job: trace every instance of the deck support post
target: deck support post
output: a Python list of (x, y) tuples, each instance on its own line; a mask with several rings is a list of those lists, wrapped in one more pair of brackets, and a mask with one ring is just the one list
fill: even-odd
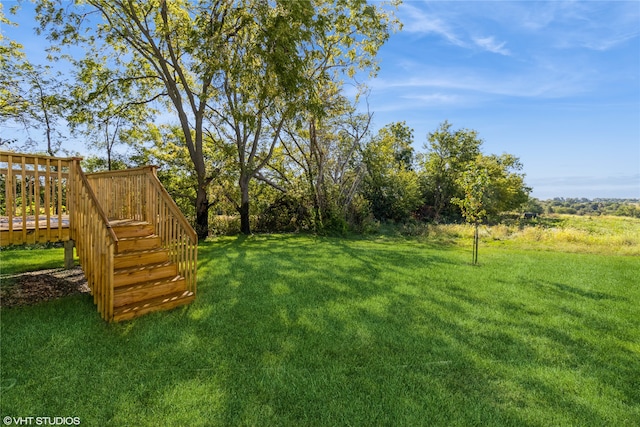
[(64, 242), (64, 268), (67, 269), (72, 269), (74, 266), (74, 254), (73, 256), (74, 241), (70, 239)]

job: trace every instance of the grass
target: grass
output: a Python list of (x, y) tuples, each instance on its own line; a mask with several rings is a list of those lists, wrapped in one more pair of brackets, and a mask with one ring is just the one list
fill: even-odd
[[(200, 245), (198, 298), (191, 306), (114, 325), (102, 322), (88, 296), (71, 297), (30, 307), (1, 309), (0, 416), (76, 416), (86, 425), (114, 426), (199, 425), (484, 425), (542, 426), (553, 425), (637, 425), (640, 421), (640, 295), (640, 260), (634, 256), (530, 250), (529, 244), (492, 244), (480, 249), (480, 267), (470, 266), (470, 252), (459, 245), (434, 244), (427, 238), (320, 238), (311, 236), (273, 235), (220, 238)], [(2, 262), (11, 271), (13, 262), (2, 253)]]
[[(608, 216), (591, 217), (571, 215), (546, 215), (536, 220), (508, 225), (480, 226), (480, 238), (485, 245), (494, 246), (504, 246), (516, 249), (527, 249), (537, 251), (544, 250), (557, 252), (586, 253), (617, 255), (633, 255), (640, 256), (640, 218)], [(428, 225), (409, 230), (408, 234), (434, 241), (451, 244), (466, 245), (473, 239), (473, 228), (466, 224), (456, 225)]]
[(0, 252), (0, 275), (17, 274), (42, 269), (64, 268), (64, 249), (60, 247), (56, 247), (50, 249), (36, 248), (28, 246), (22, 246), (14, 248), (3, 248)]

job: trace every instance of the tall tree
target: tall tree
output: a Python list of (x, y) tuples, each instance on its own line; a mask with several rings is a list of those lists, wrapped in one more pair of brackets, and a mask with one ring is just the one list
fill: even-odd
[[(313, 92), (331, 77), (327, 72), (313, 73), (314, 58), (328, 59), (329, 65), (320, 70), (333, 69), (353, 74), (357, 68), (373, 67), (376, 50), (388, 38), (391, 15), (380, 6), (372, 6), (361, 0), (277, 0), (88, 0), (87, 5), (70, 8), (61, 0), (40, 0), (38, 8), (41, 27), (49, 30), (49, 37), (57, 43), (75, 44), (84, 41), (92, 48), (104, 49), (103, 61), (124, 80), (149, 80), (149, 92), (140, 94), (142, 100), (152, 100), (164, 95), (179, 121), (197, 180), (196, 203), (196, 231), (200, 237), (206, 237), (208, 228), (208, 188), (214, 177), (204, 158), (205, 134), (229, 139), (236, 144), (240, 194), (239, 210), (243, 219), (243, 232), (249, 232), (249, 215), (248, 184), (252, 178), (256, 178), (271, 156), (284, 120), (295, 110), (315, 106)], [(80, 29), (87, 26), (97, 29), (85, 35)], [(99, 12), (100, 18), (91, 16), (91, 12)], [(331, 55), (319, 55), (327, 50)]]
[(238, 208), (241, 218), (241, 232), (250, 233), (249, 210), (249, 191), (251, 179), (257, 179), (275, 185), (262, 172), (268, 165), (279, 142), (285, 125), (295, 118), (296, 123), (304, 115), (310, 129), (309, 136), (314, 138), (316, 122), (327, 114), (326, 88), (341, 87), (341, 78), (352, 76), (357, 70), (368, 69), (375, 73), (375, 53), (388, 37), (392, 24), (391, 15), (381, 7), (373, 6), (361, 0), (337, 1), (327, 0), (275, 2), (275, 7), (264, 1), (247, 2), (243, 10), (255, 18), (238, 32), (237, 43), (226, 47), (224, 54), (222, 97), (213, 110), (217, 120), (217, 131), (226, 139), (234, 141), (237, 151), (238, 182), (240, 193)]
[(455, 197), (462, 197), (461, 191), (457, 181), (470, 164), (475, 161), (480, 152), (482, 141), (475, 130), (463, 129), (454, 130), (449, 122), (445, 120), (436, 131), (429, 133), (427, 150), (424, 167), (425, 189), (425, 197), (432, 210), (432, 216), (438, 222), (443, 215), (448, 216), (453, 215), (451, 199)]
[(87, 57), (76, 62), (76, 72), (75, 81), (70, 89), (71, 97), (69, 112), (67, 119), (73, 133), (78, 133), (87, 139), (87, 144), (105, 154), (107, 169), (112, 171), (116, 154), (116, 145), (132, 141), (128, 136), (137, 129), (144, 129), (156, 111), (148, 102), (140, 101), (139, 94), (153, 89), (147, 87), (150, 79), (132, 80), (118, 78), (105, 64), (90, 53)]
[(238, 9), (234, 1), (194, 2), (183, 0), (90, 0), (72, 7), (62, 0), (41, 0), (37, 7), (41, 29), (48, 31), (48, 37), (56, 44), (85, 44), (88, 60), (79, 62), (80, 67), (87, 67), (79, 73), (91, 74), (92, 70), (109, 68), (114, 77), (105, 84), (116, 82), (144, 82), (148, 92), (138, 94), (138, 102), (149, 102), (162, 98), (178, 120), (196, 179), (196, 231), (200, 239), (208, 235), (208, 188), (213, 178), (210, 168), (205, 164), (204, 135), (211, 130), (207, 126), (210, 113), (208, 105), (213, 100), (217, 90), (216, 83), (219, 79), (221, 46), (233, 42), (238, 32), (246, 23), (246, 15), (236, 13)]
[[(66, 99), (63, 95), (63, 85), (60, 73), (54, 73), (51, 66), (36, 65), (30, 62), (22, 50), (22, 45), (7, 38), (0, 32), (0, 123), (11, 123), (21, 128), (29, 135), (25, 146), (32, 146), (36, 142), (30, 137), (33, 129), (41, 130), (47, 145), (46, 151), (53, 156), (59, 149), (64, 136), (60, 129), (67, 105)], [(6, 18), (0, 3), (0, 25), (16, 25)], [(0, 145), (16, 142), (0, 134)], [(10, 12), (17, 13), (19, 3)]]
[(304, 192), (311, 201), (311, 207), (313, 227), (317, 230), (333, 227), (332, 223), (345, 222), (347, 213), (355, 196), (359, 191), (365, 169), (362, 163), (362, 154), (369, 132), (372, 115), (368, 113), (358, 113), (355, 107), (334, 88), (327, 87), (323, 93), (325, 108), (324, 114), (320, 117), (312, 112), (303, 112), (286, 124), (284, 134), (281, 139), (288, 162), (288, 169), (297, 172), (303, 184)]
[(397, 221), (404, 221), (420, 206), (421, 198), (417, 174), (413, 169), (414, 157), (412, 145), (413, 141), (413, 130), (407, 126), (405, 122), (396, 122), (383, 127), (369, 143), (364, 151), (364, 160), (367, 170), (364, 186), (364, 195), (370, 201), (372, 210), (375, 217), (380, 220), (391, 219)]

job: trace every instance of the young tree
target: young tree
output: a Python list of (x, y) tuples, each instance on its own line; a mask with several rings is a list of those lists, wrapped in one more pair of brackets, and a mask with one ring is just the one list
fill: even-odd
[(461, 187), (464, 193), (464, 198), (455, 197), (451, 199), (451, 203), (457, 205), (461, 210), (463, 215), (467, 222), (474, 225), (473, 258), (473, 264), (476, 265), (478, 261), (478, 257), (479, 235), (478, 231), (479, 225), (486, 216), (485, 203), (486, 191), (489, 184), (489, 174), (486, 169), (476, 164), (470, 164), (457, 180), (457, 184)]
[(523, 167), (518, 158), (510, 154), (505, 153), (499, 156), (495, 155), (479, 155), (476, 161), (476, 166), (486, 170), (488, 177), (488, 184), (486, 189), (485, 202), (485, 208), (488, 219), (497, 220), (500, 214), (506, 212), (519, 210), (521, 206), (528, 201), (531, 188), (527, 187), (524, 182), (524, 174), (520, 173)]

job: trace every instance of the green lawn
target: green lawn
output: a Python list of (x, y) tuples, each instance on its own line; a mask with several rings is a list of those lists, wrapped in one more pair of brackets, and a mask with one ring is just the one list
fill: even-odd
[[(640, 258), (632, 256), (536, 251), (505, 245), (491, 245), (480, 249), (480, 267), (470, 266), (471, 251), (456, 245), (431, 244), (429, 239), (374, 238), (336, 238), (288, 235), (219, 238), (201, 245), (199, 252), (199, 284), (197, 300), (190, 306), (120, 324), (103, 323), (88, 296), (71, 297), (30, 307), (1, 309), (1, 372), (0, 416), (75, 416), (89, 426), (319, 425), (398, 425), (629, 426), (640, 425)], [(1, 261), (12, 268), (4, 252)]]

